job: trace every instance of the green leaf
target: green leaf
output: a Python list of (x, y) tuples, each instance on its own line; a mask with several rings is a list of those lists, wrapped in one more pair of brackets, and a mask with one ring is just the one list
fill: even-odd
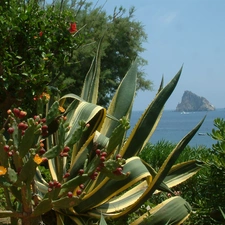
[(126, 163), (123, 168), (123, 173), (129, 175), (126, 179), (118, 180), (112, 180), (107, 178), (100, 183), (98, 185), (93, 191), (87, 194), (83, 200), (75, 209), (78, 212), (84, 212), (89, 209), (97, 206), (105, 202), (115, 196), (121, 193), (136, 183), (140, 181), (145, 178), (150, 176), (149, 172), (138, 157), (133, 157), (129, 159), (128, 159)]
[(8, 157), (7, 153), (4, 149), (4, 147), (6, 144), (6, 140), (3, 134), (1, 132), (0, 135), (0, 157), (1, 155), (0, 160), (0, 164), (6, 168), (8, 167)]
[(13, 169), (9, 167), (7, 173), (8, 178), (11, 184), (12, 182), (12, 184), (15, 183), (17, 180), (17, 174)]
[(35, 208), (32, 214), (32, 216), (35, 216), (33, 217), (41, 215), (51, 210), (52, 206), (52, 203), (50, 199), (43, 199)]
[(59, 102), (57, 101), (55, 101), (51, 106), (48, 112), (46, 117), (47, 125), (51, 126), (49, 125), (60, 115), (59, 108)]
[(106, 221), (105, 220), (103, 215), (101, 214), (100, 222), (99, 225), (107, 225)]
[[(26, 130), (24, 135), (23, 135), (19, 144), (18, 149), (20, 156), (23, 157), (27, 154), (32, 145), (34, 141), (35, 134), (33, 133), (35, 133), (35, 129), (36, 127), (34, 121), (33, 123), (29, 123), (30, 125)], [(33, 120), (32, 118), (31, 120)]]
[(171, 169), (168, 174), (165, 178), (164, 181), (168, 186), (169, 187), (173, 187), (185, 181), (197, 173), (205, 164), (206, 163), (196, 160), (192, 160), (190, 161), (182, 162), (182, 163), (174, 165)]
[(103, 37), (102, 37), (99, 43), (96, 55), (92, 62), (91, 66), (85, 78), (85, 79), (82, 90), (81, 96), (85, 101), (96, 104), (97, 102), (98, 96), (98, 92), (99, 82), (100, 72), (101, 54), (100, 54)]
[(138, 218), (138, 219), (131, 223), (130, 225), (136, 225), (136, 224), (140, 225), (149, 224), (153, 225), (170, 224), (180, 224), (188, 217), (191, 212), (191, 207), (188, 202), (187, 202), (182, 198), (178, 196), (177, 196), (166, 200)]
[(182, 67), (172, 80), (157, 94), (155, 98), (149, 106), (145, 111), (132, 131), (126, 142), (126, 143), (121, 151), (121, 155), (125, 158), (128, 158), (134, 155), (136, 155), (142, 150), (145, 145), (149, 140), (154, 130), (155, 130), (161, 116), (161, 112), (164, 106), (164, 105), (172, 93), (175, 88), (177, 84), (182, 71)]
[[(121, 82), (111, 102), (107, 111), (108, 115), (113, 115), (115, 118), (120, 119), (123, 117), (129, 118), (133, 103), (134, 98), (136, 91), (137, 68), (137, 60), (135, 60), (133, 64), (131, 66), (129, 70)], [(107, 136), (108, 137), (109, 137), (118, 124), (118, 122), (109, 118), (107, 118), (104, 123), (101, 132)]]
[(64, 197), (54, 201), (52, 201), (53, 208), (61, 209), (73, 207), (77, 205), (81, 200), (77, 197), (74, 196), (70, 198), (68, 197)]
[(61, 150), (57, 144), (56, 146), (54, 146), (45, 153), (44, 152), (43, 157), (45, 157), (49, 159), (55, 158), (57, 155), (58, 157)]

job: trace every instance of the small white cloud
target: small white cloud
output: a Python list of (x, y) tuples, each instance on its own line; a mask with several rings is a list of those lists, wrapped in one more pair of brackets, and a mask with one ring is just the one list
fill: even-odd
[(175, 20), (178, 14), (177, 12), (169, 12), (167, 13), (162, 16), (161, 17), (160, 19), (163, 23), (170, 24)]

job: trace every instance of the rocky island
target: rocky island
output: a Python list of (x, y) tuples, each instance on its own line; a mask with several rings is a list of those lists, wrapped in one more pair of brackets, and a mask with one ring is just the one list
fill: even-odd
[(215, 109), (215, 107), (211, 104), (209, 102), (206, 98), (202, 97), (199, 96), (195, 94), (190, 91), (185, 91), (182, 97), (182, 100), (180, 104), (179, 102), (176, 108), (176, 111), (181, 112), (185, 112), (202, 111), (214, 111)]

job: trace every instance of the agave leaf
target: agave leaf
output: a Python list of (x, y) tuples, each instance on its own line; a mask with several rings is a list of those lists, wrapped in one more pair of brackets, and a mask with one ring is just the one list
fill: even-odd
[(145, 111), (132, 131), (125, 144), (121, 151), (121, 154), (124, 158), (128, 158), (134, 155), (136, 155), (142, 150), (145, 145), (149, 140), (161, 116), (161, 112), (164, 106), (164, 105), (172, 93), (176, 86), (182, 71), (182, 67), (172, 80), (157, 94), (155, 98), (149, 106)]
[(99, 225), (107, 225), (106, 221), (105, 220), (103, 215), (101, 214), (100, 222)]
[[(173, 191), (169, 188), (165, 182), (162, 182), (157, 188), (158, 190), (167, 192), (173, 194)], [(153, 177), (155, 177), (157, 173), (149, 164), (142, 160), (142, 161), (152, 176)], [(155, 194), (159, 192), (159, 191), (156, 190), (154, 193)]]
[(43, 198), (45, 193), (46, 195), (48, 192), (48, 186), (47, 186), (44, 184), (38, 181), (35, 181), (35, 186), (36, 184), (37, 189), (41, 194), (40, 193), (41, 197), (42, 198)]
[(130, 213), (138, 209), (140, 205), (144, 204), (151, 196), (160, 185), (163, 181), (173, 165), (185, 147), (195, 134), (202, 124), (204, 120), (204, 119), (198, 123), (196, 127), (185, 136), (177, 145), (167, 158), (154, 178), (146, 190), (143, 194), (139, 199), (140, 200), (122, 212), (119, 216), (125, 215)]
[(144, 181), (143, 181), (121, 195), (122, 196), (115, 197), (108, 201), (103, 204), (100, 205), (96, 208), (92, 210), (91, 209), (90, 215), (94, 215), (94, 217), (99, 217), (99, 216), (102, 212), (106, 217), (111, 214), (114, 214), (115, 212), (119, 212), (118, 213), (122, 211), (128, 207), (136, 202), (145, 191), (147, 188), (148, 184), (145, 179)]
[(189, 215), (191, 211), (191, 206), (182, 198), (178, 196), (177, 196), (166, 200), (138, 218), (138, 219), (131, 223), (130, 225), (140, 225), (149, 224), (153, 225), (170, 224), (181, 224)]
[(99, 43), (96, 55), (92, 62), (91, 66), (85, 78), (85, 79), (81, 94), (81, 98), (82, 98), (88, 102), (95, 104), (97, 103), (98, 96), (98, 92), (99, 82), (100, 73), (101, 53), (100, 55), (101, 50), (101, 46), (103, 38), (104, 37), (102, 37)]
[(122, 145), (123, 138), (125, 134), (125, 133), (129, 127), (129, 125), (128, 121), (124, 118), (123, 117), (120, 121), (120, 123), (114, 130), (110, 136), (109, 142), (107, 148), (107, 154), (111, 154), (116, 148), (119, 144), (119, 146)]
[[(111, 102), (107, 111), (108, 114), (112, 115), (118, 119), (120, 119), (125, 116), (126, 117), (129, 115), (132, 108), (132, 106), (136, 90), (137, 69), (137, 60), (134, 61), (134, 62), (120, 84)], [(108, 137), (109, 137), (118, 124), (117, 122), (108, 118), (107, 118), (104, 123), (103, 127), (101, 131), (104, 134)]]
[(178, 164), (174, 165), (171, 169), (168, 174), (165, 178), (164, 181), (167, 186), (171, 188), (185, 181), (197, 173), (205, 164), (206, 163), (196, 160), (191, 160)]
[(81, 102), (77, 108), (73, 111), (71, 110), (68, 114), (68, 115), (71, 113), (74, 115), (70, 116), (70, 120), (68, 121), (70, 128), (69, 132), (67, 133), (67, 137), (68, 137), (73, 134), (73, 133), (77, 128), (80, 122), (81, 121), (85, 121), (85, 123), (90, 125), (85, 134), (82, 138), (84, 140), (78, 145), (81, 146), (82, 146), (87, 139), (87, 137), (94, 133), (97, 129), (98, 132), (101, 128), (104, 120), (106, 116), (106, 111), (103, 107), (97, 106), (91, 103), (83, 102)]
[(78, 216), (70, 216), (69, 214), (69, 218), (77, 225), (87, 225), (90, 220), (90, 218)]
[(89, 209), (95, 207), (102, 204), (110, 199), (116, 195), (122, 192), (130, 187), (136, 183), (149, 176), (150, 176), (149, 172), (138, 157), (133, 157), (129, 159), (128, 159), (126, 163), (123, 168), (123, 172), (126, 173), (130, 173), (130, 174), (126, 179), (117, 181), (106, 178), (103, 182), (99, 184), (97, 188), (96, 188), (91, 192), (84, 196), (83, 200), (76, 208), (75, 206), (75, 211), (80, 212), (84, 212)]
[(56, 220), (57, 220), (56, 224), (59, 225), (65, 225), (64, 222), (64, 215), (57, 213), (56, 214)]
[(152, 188), (155, 187), (163, 181), (173, 165), (178, 158), (179, 156), (186, 146), (196, 133), (204, 121), (205, 117), (196, 125), (196, 126), (193, 130), (188, 133), (176, 146), (164, 162), (157, 174), (154, 178), (152, 184), (151, 183)]

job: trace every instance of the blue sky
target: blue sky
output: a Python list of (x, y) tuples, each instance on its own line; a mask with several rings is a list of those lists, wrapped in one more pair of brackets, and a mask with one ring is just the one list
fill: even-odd
[(148, 77), (154, 84), (154, 91), (139, 92), (134, 103), (134, 110), (144, 110), (153, 99), (161, 79), (162, 75), (164, 75), (165, 84), (169, 82), (183, 64), (183, 70), (181, 78), (176, 89), (166, 104), (165, 109), (175, 109), (177, 105), (180, 101), (185, 90), (189, 90), (198, 95), (204, 97), (217, 108), (225, 108), (225, 28), (225, 0), (107, 0), (92, 1), (101, 5), (105, 3), (104, 9), (111, 15), (115, 6), (122, 6), (128, 9), (132, 6), (135, 6), (136, 10), (134, 19), (141, 22), (148, 37), (147, 42), (142, 44), (146, 50), (141, 56), (148, 61), (148, 65), (144, 69)]

